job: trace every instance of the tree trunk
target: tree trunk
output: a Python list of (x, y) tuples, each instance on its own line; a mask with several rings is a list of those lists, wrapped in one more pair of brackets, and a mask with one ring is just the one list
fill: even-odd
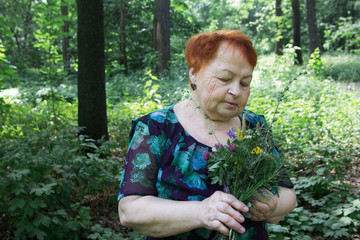
[[(62, 27), (62, 31), (64, 34), (62, 41), (62, 54), (63, 58), (64, 70), (68, 72), (70, 69), (70, 59), (68, 49), (69, 51), (69, 24), (68, 20), (64, 20), (64, 24)], [(61, 16), (62, 16), (67, 19), (68, 17), (68, 6), (65, 6), (61, 5)], [(63, 0), (61, 2), (61, 4), (63, 4)]]
[(283, 53), (283, 35), (281, 25), (282, 17), (281, 0), (276, 0), (276, 28), (277, 32), (276, 37), (277, 38), (276, 45), (276, 49), (275, 51), (276, 55), (282, 55)]
[(124, 68), (123, 72), (126, 74), (127, 74), (127, 64), (126, 45), (126, 14), (127, 14), (125, 2), (124, 0), (121, 2), (120, 13), (120, 53), (119, 64), (123, 66)]
[(307, 5), (307, 17), (308, 29), (309, 45), (309, 49), (311, 55), (313, 53), (315, 49), (319, 47), (319, 43), (318, 36), (316, 18), (316, 0), (308, 0), (306, 1)]
[(302, 65), (303, 63), (302, 57), (301, 42), (300, 23), (301, 23), (300, 8), (299, 0), (292, 0), (293, 20), (293, 38), (294, 46), (299, 48), (295, 51), (296, 53), (295, 65)]
[(153, 32), (153, 46), (154, 50), (158, 55), (158, 60), (159, 64), (155, 66), (155, 73), (159, 73), (168, 68), (168, 62), (170, 59), (170, 0), (154, 0), (154, 9)]
[(78, 122), (79, 126), (84, 128), (80, 133), (87, 135), (89, 138), (97, 140), (103, 137), (108, 138), (106, 104), (105, 82), (104, 43), (104, 27), (103, 4), (103, 0), (77, 0), (78, 24), (78, 99)]

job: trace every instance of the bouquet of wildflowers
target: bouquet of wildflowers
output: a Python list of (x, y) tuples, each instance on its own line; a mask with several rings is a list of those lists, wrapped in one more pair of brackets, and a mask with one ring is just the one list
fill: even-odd
[(276, 154), (274, 154), (275, 147), (274, 146), (271, 133), (268, 125), (259, 126), (259, 124), (253, 129), (245, 130), (245, 113), (243, 119), (242, 129), (236, 130), (230, 129), (227, 134), (230, 138), (226, 145), (216, 144), (212, 153), (208, 153), (208, 175), (211, 179), (213, 184), (218, 183), (224, 187), (224, 191), (232, 194), (238, 199), (243, 202), (248, 202), (253, 194), (262, 187), (277, 192), (277, 187), (275, 183), (279, 181), (282, 176), (284, 163), (282, 159)]
[[(274, 193), (278, 194), (277, 183), (283, 175), (284, 167), (284, 162), (278, 155), (274, 153), (275, 148), (273, 143), (272, 136), (269, 125), (266, 124), (262, 126), (258, 124), (255, 128), (246, 130), (246, 115), (243, 113), (243, 118), (242, 129), (236, 130), (230, 129), (228, 133), (229, 139), (226, 145), (216, 144), (212, 152), (205, 155), (208, 162), (208, 175), (214, 184), (218, 183), (224, 187), (224, 191), (233, 195), (241, 201), (251, 206), (250, 200), (255, 193), (258, 195), (258, 190), (265, 188), (272, 191)], [(237, 239), (238, 232), (230, 231), (229, 239)], [(265, 191), (260, 191), (260, 194), (267, 196)]]

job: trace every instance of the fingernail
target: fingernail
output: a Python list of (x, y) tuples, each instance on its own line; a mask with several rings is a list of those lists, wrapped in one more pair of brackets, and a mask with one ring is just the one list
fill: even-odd
[(245, 220), (244, 217), (240, 216), (239, 219), (240, 222), (243, 222)]
[(243, 210), (247, 212), (249, 209), (246, 205), (243, 209)]
[(241, 228), (240, 232), (243, 233), (245, 232), (245, 229), (243, 228)]

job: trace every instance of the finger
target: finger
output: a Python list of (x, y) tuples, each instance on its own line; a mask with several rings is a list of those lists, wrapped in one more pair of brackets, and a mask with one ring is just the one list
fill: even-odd
[(253, 203), (253, 209), (255, 209), (261, 212), (266, 211), (268, 211), (270, 208), (270, 206), (266, 203), (260, 201), (256, 201), (254, 202)]
[(210, 225), (210, 229), (215, 230), (220, 232), (224, 235), (228, 236), (229, 234), (229, 230), (222, 222), (218, 220), (214, 220)]
[(245, 232), (245, 228), (236, 220), (230, 216), (225, 214), (221, 214), (220, 216), (219, 214), (219, 220), (227, 226), (232, 229), (240, 233), (244, 233)]
[(270, 199), (269, 200), (268, 198), (266, 202), (258, 201), (254, 202), (253, 205), (257, 210), (261, 212), (265, 215), (268, 215), (272, 213), (275, 209), (277, 205), (277, 198), (275, 197)]
[(252, 217), (258, 217), (262, 216), (261, 212), (253, 208), (250, 208), (249, 213)]
[(237, 211), (248, 212), (249, 210), (249, 208), (247, 206), (232, 195), (230, 194), (225, 193), (220, 197), (222, 197), (222, 201), (223, 201), (231, 205), (233, 208), (239, 210)]
[(265, 202), (265, 203), (271, 200), (274, 196), (269, 190), (266, 189), (262, 189), (260, 190), (256, 193), (253, 196), (255, 200), (256, 198), (256, 201)]
[(258, 211), (253, 209), (254, 208), (250, 208), (249, 212), (250, 214), (250, 219), (254, 221), (261, 221), (265, 219), (265, 217), (262, 213)]
[(230, 216), (234, 219), (239, 222), (243, 222), (245, 219), (241, 213), (233, 208), (232, 206), (224, 202), (217, 204), (217, 208), (219, 212), (226, 214)]
[(258, 217), (252, 216), (249, 218), (253, 221), (263, 221), (266, 219), (263, 217)]
[(271, 215), (272, 211), (272, 209), (270, 205), (259, 202), (257, 202), (254, 206), (250, 208), (249, 212), (251, 216), (251, 219), (255, 221), (258, 221), (266, 219), (267, 217)]

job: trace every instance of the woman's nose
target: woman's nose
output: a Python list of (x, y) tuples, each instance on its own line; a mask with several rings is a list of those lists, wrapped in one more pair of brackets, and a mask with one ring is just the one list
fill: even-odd
[(240, 87), (238, 83), (233, 83), (235, 84), (232, 84), (228, 91), (229, 93), (230, 94), (236, 97), (240, 95), (241, 92)]

